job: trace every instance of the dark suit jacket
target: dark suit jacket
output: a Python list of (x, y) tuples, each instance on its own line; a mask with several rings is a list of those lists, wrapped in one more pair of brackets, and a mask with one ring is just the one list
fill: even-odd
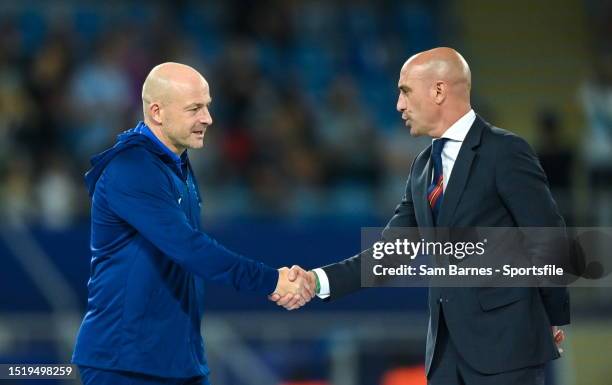
[[(443, 311), (450, 335), (462, 357), (479, 372), (492, 374), (544, 363), (559, 356), (551, 334), (551, 325), (563, 325), (569, 323), (569, 296), (566, 288), (465, 288), (429, 287), (429, 322), (426, 355), (426, 370), (429, 371), (436, 344), (440, 309)], [(532, 149), (523, 139), (505, 130), (492, 126), (477, 116), (462, 145), (445, 191), (438, 219), (438, 227), (561, 227), (565, 225), (548, 188), (546, 177)], [(431, 179), (430, 145), (413, 162), (407, 184), (405, 196), (397, 208), (387, 227), (434, 227), (432, 216), (426, 196)], [(331, 301), (361, 288), (361, 254), (323, 268), (330, 280)], [(526, 245), (535, 249), (538, 245)]]

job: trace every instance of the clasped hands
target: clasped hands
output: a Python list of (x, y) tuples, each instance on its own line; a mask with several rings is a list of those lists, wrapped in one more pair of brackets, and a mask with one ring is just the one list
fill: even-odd
[(279, 273), (279, 279), (275, 290), (268, 298), (272, 301), (288, 310), (294, 310), (303, 306), (307, 303), (315, 296), (316, 279), (313, 271), (307, 271), (296, 265), (290, 268), (285, 267), (278, 269)]

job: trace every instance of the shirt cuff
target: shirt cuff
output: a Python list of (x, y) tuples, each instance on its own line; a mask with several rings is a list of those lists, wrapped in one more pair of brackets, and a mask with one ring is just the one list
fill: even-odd
[(317, 296), (322, 299), (324, 299), (330, 296), (330, 289), (329, 280), (324, 270), (320, 268), (317, 268), (312, 270), (316, 275), (319, 281), (320, 287), (319, 293), (317, 293)]

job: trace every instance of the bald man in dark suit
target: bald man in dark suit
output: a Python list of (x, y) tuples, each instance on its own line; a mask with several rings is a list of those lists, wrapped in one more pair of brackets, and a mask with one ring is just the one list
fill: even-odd
[[(545, 175), (536, 156), (526, 141), (511, 132), (492, 126), (474, 112), (470, 103), (471, 75), (467, 62), (457, 51), (445, 47), (419, 53), (407, 60), (400, 72), (397, 108), (413, 136), (427, 135), (432, 138), (432, 144), (417, 156), (411, 167), (404, 197), (388, 224), (387, 229), (401, 227), (546, 227), (563, 228), (565, 224), (550, 193)], [(428, 380), (431, 385), (544, 385), (544, 364), (559, 357), (558, 345), (563, 337), (557, 326), (570, 323), (569, 296), (566, 288), (507, 287), (489, 288), (453, 288), (432, 286), (429, 290), (429, 321), (425, 362)], [(317, 296), (331, 301), (360, 289), (362, 253), (346, 260), (308, 272), (294, 265), (289, 277), (305, 276), (317, 286)], [(290, 309), (299, 307), (298, 297), (273, 295), (271, 299)], [(526, 244), (526, 252), (535, 252), (536, 245)]]

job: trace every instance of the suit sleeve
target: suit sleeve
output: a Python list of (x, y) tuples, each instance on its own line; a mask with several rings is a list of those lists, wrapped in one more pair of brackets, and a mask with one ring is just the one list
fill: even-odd
[[(336, 299), (361, 289), (361, 259), (369, 257), (372, 252), (370, 248), (352, 257), (336, 263), (328, 265), (322, 268), (327, 276), (329, 281), (330, 295), (327, 299), (332, 300)], [(411, 190), (411, 179), (413, 163), (407, 183), (405, 194), (402, 200), (395, 210), (394, 214), (383, 231), (382, 238), (385, 239), (387, 234), (392, 232), (392, 227), (417, 227)]]
[[(565, 228), (565, 223), (548, 188), (546, 176), (535, 154), (525, 140), (510, 134), (503, 146), (502, 154), (497, 163), (496, 174), (496, 185), (503, 202), (519, 227), (544, 227)], [(543, 287), (539, 291), (547, 314), (552, 325), (563, 325), (570, 323), (569, 294), (566, 287)], [(538, 241), (536, 237), (526, 237), (526, 247), (533, 261), (541, 260), (541, 256), (547, 259), (547, 244)]]
[(278, 277), (277, 270), (228, 250), (206, 234), (193, 228), (175, 198), (170, 180), (161, 167), (154, 162), (147, 153), (135, 151), (125, 151), (117, 156), (107, 167), (105, 174), (108, 206), (121, 218), (168, 257), (189, 271), (206, 279), (232, 286), (238, 290), (260, 291), (268, 294), (274, 291)]

